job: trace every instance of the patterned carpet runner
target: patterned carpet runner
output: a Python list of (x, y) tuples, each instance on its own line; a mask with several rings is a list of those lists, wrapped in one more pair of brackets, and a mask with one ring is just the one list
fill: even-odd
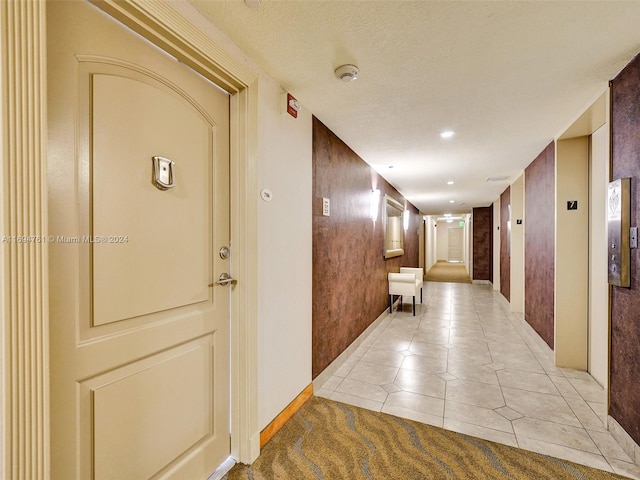
[(624, 477), (551, 457), (526, 451), (427, 425), (313, 396), (284, 427), (265, 446), (260, 456), (251, 467), (237, 464), (224, 479), (231, 480), (244, 479), (263, 480), (312, 479), (335, 480), (369, 479), (384, 480), (452, 479), (498, 480), (503, 479), (520, 480), (531, 479), (550, 480), (573, 479), (620, 479)]
[(439, 261), (426, 272), (424, 280), (427, 281), (443, 282), (462, 283), (472, 283), (472, 282), (463, 263), (450, 263), (442, 261)]

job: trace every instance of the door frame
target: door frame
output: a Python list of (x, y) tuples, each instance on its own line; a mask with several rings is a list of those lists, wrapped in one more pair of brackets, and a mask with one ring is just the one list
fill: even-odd
[[(0, 279), (0, 477), (20, 479), (49, 479), (49, 350), (47, 222), (46, 144), (47, 133), (46, 34), (46, 1), (26, 2), (18, 0), (0, 3), (0, 94), (4, 108), (0, 123), (0, 149), (3, 159), (0, 180), (0, 234), (3, 239), (26, 238), (26, 242), (4, 241), (0, 250), (0, 264), (4, 265)], [(240, 281), (231, 291), (231, 455), (240, 462), (252, 463), (259, 454), (257, 349), (258, 345), (257, 300), (257, 186), (258, 77), (226, 52), (167, 3), (133, 0), (89, 0), (99, 8), (230, 93), (230, 226), (233, 256), (233, 273)]]

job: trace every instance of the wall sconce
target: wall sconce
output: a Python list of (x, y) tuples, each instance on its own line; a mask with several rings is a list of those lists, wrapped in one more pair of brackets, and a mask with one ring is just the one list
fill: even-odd
[(409, 226), (410, 213), (409, 210), (405, 209), (403, 213), (403, 226), (405, 231), (407, 231)]
[(375, 222), (377, 220), (379, 208), (380, 198), (380, 189), (376, 189), (371, 192), (370, 205), (370, 215), (371, 219)]

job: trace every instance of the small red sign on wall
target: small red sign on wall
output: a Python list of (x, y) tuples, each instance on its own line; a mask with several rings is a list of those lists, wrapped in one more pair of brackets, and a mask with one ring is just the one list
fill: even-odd
[(298, 110), (300, 109), (300, 105), (298, 101), (289, 93), (287, 93), (287, 113), (289, 113), (292, 117), (297, 118)]

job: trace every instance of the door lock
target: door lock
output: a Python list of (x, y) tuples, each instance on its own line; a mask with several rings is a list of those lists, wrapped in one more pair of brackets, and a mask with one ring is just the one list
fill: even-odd
[(221, 273), (218, 280), (214, 283), (220, 285), (234, 284), (237, 283), (237, 280), (233, 278), (227, 273)]

